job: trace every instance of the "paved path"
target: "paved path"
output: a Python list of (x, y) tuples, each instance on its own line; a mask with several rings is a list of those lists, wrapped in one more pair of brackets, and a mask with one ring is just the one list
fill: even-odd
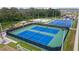
[[(4, 38), (5, 41), (7, 41), (3, 44), (7, 44), (11, 42), (16, 43), (17, 43), (17, 42), (9, 38), (5, 37)], [(1, 40), (0, 44), (3, 40), (3, 39), (0, 38), (0, 42)]]
[(0, 48), (0, 51), (18, 51), (18, 50), (7, 45), (6, 45), (2, 48)]
[(76, 33), (74, 45), (74, 51), (78, 51), (78, 38), (79, 26), (79, 17), (78, 20), (77, 29)]
[(70, 28), (70, 30), (78, 30), (75, 28)]

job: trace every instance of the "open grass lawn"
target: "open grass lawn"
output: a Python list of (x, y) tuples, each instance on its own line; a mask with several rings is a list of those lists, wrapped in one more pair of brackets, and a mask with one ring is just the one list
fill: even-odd
[(34, 46), (24, 42), (19, 42), (20, 45), (25, 48), (31, 51), (41, 51), (41, 49), (39, 48), (34, 47)]
[(11, 47), (16, 48), (17, 43), (10, 42), (9, 44), (6, 44)]
[(41, 49), (34, 46), (25, 42), (13, 37), (9, 36), (7, 37), (13, 40), (17, 41), (17, 43), (12, 43), (12, 42), (8, 44), (10, 47), (16, 48), (16, 45), (19, 44), (24, 48), (32, 51), (32, 50), (35, 51), (40, 51)]
[(72, 28), (77, 28), (77, 24), (78, 20), (74, 20), (73, 23)]
[(4, 46), (4, 44), (0, 44), (0, 48), (3, 48)]
[(0, 51), (17, 51), (17, 49), (15, 49), (7, 45), (4, 45), (4, 47), (0, 48)]
[(41, 49), (36, 48), (31, 45), (28, 44), (24, 42), (19, 41), (17, 44), (12, 42), (7, 45), (14, 48), (16, 48), (16, 45), (19, 44), (24, 48), (29, 50), (32, 51), (32, 50), (35, 51), (39, 51)]
[[(70, 30), (69, 31), (69, 32), (65, 41), (63, 50), (66, 51), (73, 51), (75, 38), (76, 30)], [(72, 28), (76, 28), (75, 29), (77, 28), (77, 21), (79, 20), (75, 20), (74, 19)]]
[(35, 51), (40, 51), (40, 49), (28, 44), (24, 42), (19, 41), (17, 44), (12, 42), (7, 45), (14, 48), (16, 48), (16, 45), (19, 44), (24, 48), (29, 50), (32, 51), (32, 50)]
[(65, 41), (63, 50), (66, 51), (73, 51), (74, 45), (75, 35), (76, 31), (74, 30), (70, 30)]

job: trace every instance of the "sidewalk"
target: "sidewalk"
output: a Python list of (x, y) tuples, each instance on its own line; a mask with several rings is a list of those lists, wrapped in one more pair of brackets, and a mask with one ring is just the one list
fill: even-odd
[[(4, 39), (5, 43), (3, 44), (7, 44), (11, 42), (16, 43), (17, 43), (17, 42), (13, 40), (6, 37), (4, 37)], [(0, 42), (1, 41), (0, 43), (4, 41), (3, 40), (3, 39), (0, 38)]]
[(77, 26), (75, 39), (74, 46), (74, 51), (78, 51), (78, 38), (79, 26), (79, 19), (78, 17), (78, 22)]

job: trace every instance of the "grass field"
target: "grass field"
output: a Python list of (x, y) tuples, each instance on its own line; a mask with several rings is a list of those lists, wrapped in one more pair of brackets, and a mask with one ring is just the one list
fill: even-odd
[(6, 44), (11, 47), (16, 48), (17, 43), (10, 42), (9, 44)]
[(17, 43), (9, 43), (8, 45), (11, 47), (16, 48), (16, 45), (19, 44), (24, 48), (31, 50), (30, 51), (34, 50), (32, 51), (40, 51), (41, 49), (29, 44), (23, 41), (17, 39), (13, 37), (8, 36), (8, 38), (12, 38), (10, 39), (17, 41)]
[(4, 46), (4, 44), (0, 44), (0, 48), (3, 48)]
[(74, 20), (72, 28), (77, 28), (77, 24), (78, 20)]
[[(74, 42), (75, 38), (76, 30), (70, 30), (69, 31), (69, 32), (67, 36), (66, 40), (64, 44), (64, 51), (72, 51), (74, 47)], [(77, 20), (74, 20), (72, 28), (75, 28), (76, 29), (77, 25)]]
[[(63, 50), (66, 51), (73, 51), (74, 45), (74, 43), (76, 31), (77, 30), (69, 30), (69, 32), (65, 41)], [(77, 28), (77, 20), (74, 20), (72, 27), (73, 28), (77, 29), (75, 28)]]
[(73, 51), (74, 45), (75, 35), (76, 31), (70, 30), (65, 41), (64, 46), (64, 51)]
[(31, 51), (41, 51), (41, 49), (39, 48), (37, 48), (25, 42), (21, 42), (20, 40), (19, 44), (23, 47)]
[(32, 51), (36, 50), (34, 51), (39, 51), (40, 49), (34, 47), (24, 42), (19, 41), (18, 43), (14, 43), (12, 42), (7, 45), (16, 49), (16, 45), (19, 44), (24, 48), (30, 50), (30, 51), (34, 50)]

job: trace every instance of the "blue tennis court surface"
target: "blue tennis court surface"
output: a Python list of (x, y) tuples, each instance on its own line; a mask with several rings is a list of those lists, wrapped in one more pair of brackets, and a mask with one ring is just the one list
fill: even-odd
[(48, 44), (53, 38), (53, 36), (50, 36), (38, 33), (27, 30), (28, 31), (24, 31), (24, 32), (18, 34), (18, 36), (23, 38), (26, 39), (39, 43), (44, 45), (48, 45)]
[(35, 30), (45, 32), (53, 34), (56, 34), (60, 31), (58, 29), (48, 28), (37, 26), (35, 27), (33, 27), (32, 30)]
[(68, 20), (55, 20), (49, 23), (51, 25), (55, 25), (59, 26), (66, 27), (70, 28), (72, 25), (72, 19)]
[[(34, 24), (32, 25), (30, 25), (20, 28), (17, 29), (9, 32), (10, 34), (14, 36), (14, 37), (20, 39), (18, 40), (22, 40), (31, 44), (33, 44), (41, 48), (42, 48), (50, 50), (49, 48), (54, 48), (59, 47), (63, 46), (62, 45), (63, 36), (64, 38), (67, 32), (68, 31), (64, 29), (62, 30), (61, 28), (57, 27), (52, 27), (54, 26), (50, 27), (52, 26), (47, 26)], [(45, 47), (46, 47), (47, 48), (45, 48)]]

